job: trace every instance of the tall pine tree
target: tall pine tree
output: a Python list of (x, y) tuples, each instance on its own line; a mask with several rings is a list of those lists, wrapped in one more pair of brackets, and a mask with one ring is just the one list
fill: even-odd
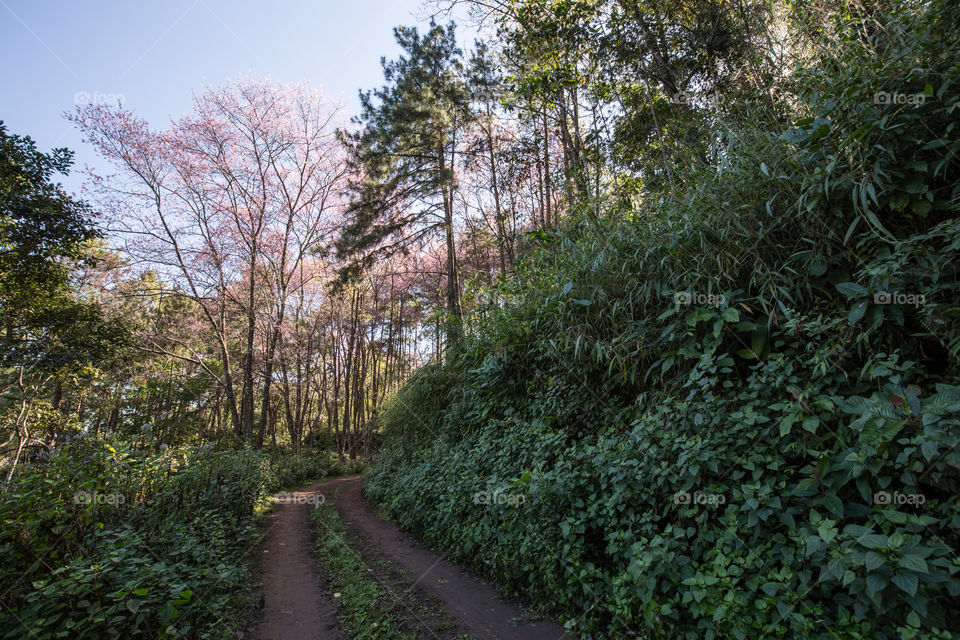
[(462, 61), (462, 52), (456, 45), (454, 23), (442, 27), (432, 22), (429, 29), (423, 36), (414, 27), (397, 27), (393, 33), (404, 52), (396, 61), (381, 60), (386, 83), (382, 88), (360, 94), (362, 113), (355, 121), (362, 126), (360, 132), (347, 136), (359, 176), (351, 220), (338, 247), (341, 254), (353, 256), (364, 254), (364, 263), (402, 249), (434, 234), (442, 234), (446, 243), (446, 332), (449, 346), (456, 343), (461, 332), (461, 316), (454, 227), (455, 164), (458, 152), (458, 135), (471, 120), (470, 99)]

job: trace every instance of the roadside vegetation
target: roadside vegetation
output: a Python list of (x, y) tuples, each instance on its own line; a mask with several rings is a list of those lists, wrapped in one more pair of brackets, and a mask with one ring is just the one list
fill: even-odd
[[(768, 112), (768, 90), (723, 95), (718, 106), (691, 101), (698, 123), (664, 120), (660, 150), (684, 148), (692, 155), (645, 158), (645, 182), (634, 201), (577, 200), (569, 223), (546, 233), (490, 295), (500, 302), (475, 315), (462, 343), (442, 361), (420, 369), (389, 403), (384, 416), (385, 442), (365, 489), (400, 524), (434, 547), (559, 616), (581, 638), (951, 638), (957, 635), (960, 430), (960, 319), (957, 104), (960, 99), (960, 40), (953, 2), (844, 3), (828, 18), (800, 3), (783, 23), (798, 54), (774, 87), (777, 109)], [(558, 44), (588, 41), (592, 33), (561, 32)], [(562, 8), (536, 4), (543, 14), (563, 24)], [(510, 33), (519, 40), (536, 29), (523, 23)]]
[(251, 553), (260, 541), (256, 515), (268, 506), (271, 493), (311, 481), (356, 471), (358, 465), (338, 462), (325, 454), (297, 459), (288, 455), (273, 457), (250, 451), (217, 450), (212, 447), (185, 447), (156, 452), (132, 449), (121, 441), (89, 438), (61, 447), (48, 459), (21, 467), (0, 501), (0, 551), (5, 559), (0, 572), (0, 584), (6, 585), (1, 601), (0, 624), (4, 638), (79, 638), (132, 637), (138, 634), (168, 638), (233, 638), (246, 627), (257, 603)]
[(343, 628), (354, 638), (411, 640), (417, 636), (403, 631), (403, 620), (393, 615), (388, 593), (369, 575), (366, 565), (360, 556), (346, 541), (346, 530), (333, 506), (325, 503), (315, 506), (311, 514), (311, 519), (317, 535), (317, 549), (322, 568), (329, 581), (328, 589), (336, 600), (337, 617)]

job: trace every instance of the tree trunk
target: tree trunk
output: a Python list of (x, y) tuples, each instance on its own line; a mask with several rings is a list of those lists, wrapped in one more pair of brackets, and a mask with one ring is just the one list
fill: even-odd
[(548, 228), (552, 225), (552, 210), (551, 195), (550, 172), (550, 158), (549, 145), (550, 143), (548, 125), (546, 104), (544, 103), (543, 107), (544, 161), (544, 177), (545, 199), (546, 208), (545, 211), (545, 223)]
[[(453, 198), (450, 188), (444, 184), (441, 188), (444, 212), (444, 227), (446, 239), (446, 267), (447, 285), (446, 289), (447, 323), (447, 349), (459, 342), (461, 327), (461, 320), (459, 308), (459, 292), (456, 268), (455, 245), (453, 222)], [(446, 162), (444, 150), (441, 146), (439, 152), (441, 176), (446, 173)]]
[[(250, 280), (247, 301), (246, 351), (243, 374), (242, 423), (243, 444), (248, 444), (252, 441), (254, 421), (254, 355), (255, 333), (255, 272), (256, 264), (254, 258), (250, 263)], [(256, 251), (255, 246), (252, 252), (255, 256)]]

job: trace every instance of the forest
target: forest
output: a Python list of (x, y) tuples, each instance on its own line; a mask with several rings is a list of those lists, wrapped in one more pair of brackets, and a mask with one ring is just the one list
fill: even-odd
[[(441, 0), (425, 4), (427, 19), (392, 30), (398, 55), (381, 57), (382, 84), (361, 89), (356, 111), (322, 92), (323, 76), (292, 83), (245, 77), (195, 88), (190, 112), (148, 122), (135, 104), (86, 99), (62, 114), (102, 164), (78, 168), (70, 148), (42, 149), (29, 132), (0, 127), (0, 638), (174, 638), (501, 639), (960, 638), (960, 77), (960, 4), (952, 0)], [(82, 194), (61, 184), (80, 172)]]

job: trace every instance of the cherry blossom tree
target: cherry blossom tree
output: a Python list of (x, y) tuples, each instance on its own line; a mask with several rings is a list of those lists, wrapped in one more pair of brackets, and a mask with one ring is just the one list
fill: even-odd
[[(347, 170), (342, 146), (335, 136), (339, 109), (324, 101), (319, 92), (306, 87), (260, 82), (236, 82), (221, 88), (209, 87), (194, 99), (193, 113), (156, 131), (129, 109), (94, 104), (79, 107), (69, 117), (119, 172), (114, 176), (93, 176), (93, 193), (131, 258), (157, 271), (180, 294), (196, 302), (218, 347), (219, 363), (206, 362), (197, 352), (184, 357), (204, 368), (222, 386), (236, 437), (243, 442), (254, 441), (258, 318), (265, 319), (259, 441), (269, 413), (274, 358), (290, 298), (307, 279), (300, 268), (309, 254), (323, 252), (342, 220)], [(151, 347), (163, 351), (161, 343)]]

